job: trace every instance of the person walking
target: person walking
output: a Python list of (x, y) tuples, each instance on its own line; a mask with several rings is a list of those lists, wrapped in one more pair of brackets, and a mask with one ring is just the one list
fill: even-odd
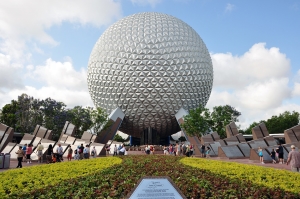
[(68, 161), (71, 161), (73, 152), (73, 150), (69, 144), (68, 154), (67, 157)]
[(116, 145), (116, 143), (114, 147), (114, 152), (113, 156), (117, 155), (118, 149)]
[(59, 145), (58, 143), (58, 146), (56, 150), (58, 156), (57, 161), (60, 162), (58, 161), (63, 161), (63, 151), (64, 153), (63, 148), (60, 143)]
[(80, 153), (79, 155), (80, 146), (77, 146), (77, 149), (74, 150), (74, 159), (76, 160), (80, 160)]
[(284, 150), (282, 145), (280, 144), (282, 143), (279, 143), (278, 150), (279, 164), (283, 164), (284, 162)]
[(85, 159), (89, 159), (90, 151), (89, 145), (85, 145), (87, 146), (85, 147), (83, 152), (84, 156)]
[(263, 155), (263, 151), (261, 147), (259, 147), (258, 150), (258, 154), (260, 159), (260, 163), (263, 164), (265, 164), (264, 161)]
[(24, 156), (24, 152), (21, 145), (20, 147), (19, 145), (19, 150), (16, 152), (15, 152), (17, 155), (18, 164), (16, 168), (22, 168), (22, 161)]
[(97, 152), (95, 146), (93, 146), (93, 149), (91, 151), (91, 156), (92, 158), (96, 158), (97, 156)]
[(205, 155), (205, 145), (203, 143), (201, 146), (201, 157), (203, 157), (204, 159)]
[(210, 154), (211, 150), (210, 147), (207, 146), (206, 154), (206, 158), (210, 158)]
[(29, 144), (26, 150), (26, 154), (27, 164), (31, 164), (31, 156), (33, 149), (32, 148), (32, 144)]
[(272, 159), (272, 163), (274, 164), (278, 163), (276, 161), (276, 154), (275, 149), (272, 149), (271, 154), (272, 155), (270, 155)]
[(289, 153), (288, 158), (286, 164), (289, 165), (290, 163), (291, 167), (291, 171), (296, 172), (300, 172), (300, 152), (296, 151), (295, 150), (295, 146), (293, 145), (291, 145), (291, 151)]
[(26, 162), (26, 156), (27, 144), (23, 144), (25, 145), (22, 147), (22, 149), (24, 153), (22, 154), (24, 154), (23, 159), (24, 162)]
[(38, 161), (40, 163), (42, 163), (43, 152), (44, 146), (40, 143), (39, 143), (36, 150), (37, 151)]
[(48, 164), (52, 162), (53, 148), (52, 144), (49, 144), (47, 151), (47, 155), (46, 156), (47, 162)]

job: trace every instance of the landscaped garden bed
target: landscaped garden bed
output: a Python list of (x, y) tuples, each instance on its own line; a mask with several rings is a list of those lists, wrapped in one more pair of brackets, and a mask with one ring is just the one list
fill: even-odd
[[(300, 198), (298, 191), (299, 178), (299, 174), (286, 171), (277, 170), (270, 168), (265, 168), (271, 173), (266, 173), (257, 166), (252, 166), (235, 163), (233, 164), (224, 162), (225, 166), (217, 161), (194, 158), (183, 158), (171, 156), (156, 155), (123, 156), (123, 162), (108, 168), (95, 170), (92, 168), (83, 175), (77, 177), (72, 174), (69, 175), (69, 179), (65, 178), (60, 178), (60, 175), (65, 176), (75, 170), (70, 168), (70, 172), (66, 171), (62, 174), (58, 172), (52, 174), (59, 182), (53, 182), (49, 179), (44, 180), (44, 186), (33, 187), (29, 190), (23, 189), (13, 189), (9, 192), (5, 191), (4, 193), (7, 198), (119, 198), (124, 198), (134, 187), (140, 178), (146, 176), (169, 176), (183, 193), (188, 198), (276, 198)], [(74, 173), (80, 173), (85, 169), (89, 167), (89, 162), (98, 161), (99, 165), (105, 162), (117, 163), (118, 158), (111, 159), (99, 158), (96, 160), (90, 160), (74, 162), (73, 160), (70, 164), (79, 163), (84, 164)], [(16, 175), (22, 183), (28, 178), (28, 183), (38, 180), (34, 178), (40, 173), (39, 167), (34, 167), (36, 174), (30, 177)], [(254, 174), (249, 177), (249, 173), (245, 172), (244, 168), (249, 169), (254, 167)], [(4, 179), (4, 183), (9, 183), (8, 176), (1, 176), (1, 180)], [(286, 187), (281, 185), (296, 181), (293, 189), (290, 184)], [(278, 184), (274, 186), (268, 183), (272, 178)], [(25, 172), (25, 169), (11, 170), (10, 172)], [(280, 175), (288, 175), (288, 178), (280, 178), (280, 181), (277, 180)], [(62, 162), (54, 165), (65, 167)], [(43, 165), (42, 167), (53, 166), (51, 165)], [(193, 167), (185, 165), (190, 163)], [(271, 178), (264, 176), (269, 174)], [(228, 168), (226, 164), (232, 165)], [(224, 166), (224, 169), (219, 168)], [(15, 184), (10, 185), (15, 187)], [(44, 176), (46, 178), (50, 176)]]

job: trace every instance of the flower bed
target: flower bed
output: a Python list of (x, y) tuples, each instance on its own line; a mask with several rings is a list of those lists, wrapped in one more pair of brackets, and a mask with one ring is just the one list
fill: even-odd
[[(180, 157), (157, 155), (142, 155), (138, 156), (122, 156), (123, 161), (122, 164), (112, 166), (112, 167), (83, 176), (67, 180), (61, 180), (58, 186), (53, 184), (30, 192), (17, 192), (10, 194), (10, 198), (119, 198), (124, 198), (134, 187), (140, 178), (146, 176), (169, 176), (183, 193), (188, 198), (265, 198), (300, 198), (300, 195), (283, 189), (279, 187), (268, 187), (258, 183), (254, 183), (241, 176), (237, 177), (227, 177), (223, 174), (219, 174), (211, 172), (207, 169), (202, 169), (184, 165), (180, 162), (186, 163), (194, 158), (181, 159)], [(236, 169), (240, 169), (244, 165), (239, 165)]]
[(0, 173), (0, 196), (6, 195), (9, 199), (11, 194), (18, 195), (18, 192), (23, 193), (29, 193), (34, 190), (46, 187), (50, 185), (54, 186), (61, 183), (61, 181), (68, 180), (72, 178), (77, 178), (82, 176), (91, 175), (100, 171), (115, 164), (119, 164), (123, 161), (119, 158), (113, 157), (104, 157), (106, 158), (101, 158), (85, 160), (78, 161), (64, 162), (52, 164), (40, 165), (30, 167), (26, 167), (21, 169), (14, 169), (3, 172)]
[(278, 187), (286, 191), (294, 193), (300, 193), (300, 173), (291, 172), (286, 170), (281, 170), (277, 169), (258, 166), (248, 165), (232, 162), (228, 162), (213, 160), (194, 158), (184, 158), (180, 160), (184, 164), (201, 169), (207, 170), (216, 175), (220, 175), (224, 176), (233, 180), (236, 179), (241, 179), (249, 181), (253, 184), (257, 184), (271, 188)]

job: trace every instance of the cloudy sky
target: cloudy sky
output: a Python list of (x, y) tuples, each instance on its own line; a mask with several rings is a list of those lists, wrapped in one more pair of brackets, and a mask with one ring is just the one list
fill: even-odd
[(160, 12), (172, 15), (184, 21), (196, 30), (207, 46), (212, 58), (214, 70), (214, 83), (212, 93), (207, 107), (211, 108), (215, 106), (228, 104), (234, 107), (243, 114), (239, 118), (241, 127), (245, 129), (251, 122), (267, 119), (286, 110), (300, 112), (300, 2), (295, 0), (287, 1), (256, 0), (250, 1), (183, 0), (92, 0), (88, 1), (70, 0), (33, 0), (21, 1), (11, 0), (9, 1), (0, 1), (0, 108), (23, 93), (42, 99), (49, 97), (65, 103), (70, 107), (77, 105), (88, 106), (93, 106), (87, 87), (86, 77), (88, 59), (94, 44), (107, 27), (123, 17), (140, 12)]

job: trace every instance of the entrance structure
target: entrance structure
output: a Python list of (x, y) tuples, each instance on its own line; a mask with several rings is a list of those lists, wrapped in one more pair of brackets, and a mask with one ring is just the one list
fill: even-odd
[(196, 31), (184, 22), (170, 15), (159, 13), (151, 13), (147, 12), (132, 15), (124, 18), (110, 26), (102, 35), (96, 43), (91, 53), (88, 65), (88, 88), (93, 101), (96, 107), (104, 108), (108, 114), (112, 113), (115, 109), (119, 108), (124, 114), (119, 130), (136, 138), (140, 138), (143, 143), (153, 144), (181, 130), (175, 115), (181, 108), (188, 110), (193, 109), (201, 105), (205, 106), (209, 98), (211, 92), (213, 81), (213, 68), (210, 55), (204, 43)]

